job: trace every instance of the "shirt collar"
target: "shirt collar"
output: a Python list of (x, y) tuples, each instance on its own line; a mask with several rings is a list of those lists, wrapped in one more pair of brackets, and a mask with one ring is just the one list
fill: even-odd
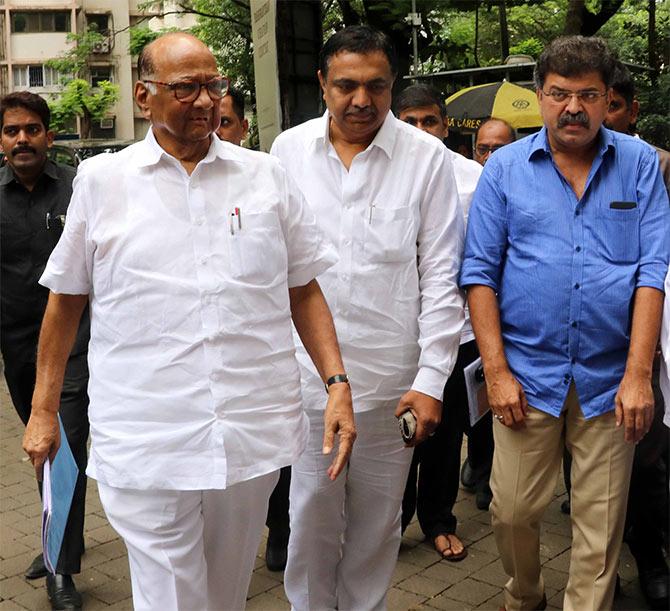
[[(396, 119), (390, 110), (388, 113), (382, 125), (368, 148), (375, 146), (383, 150), (391, 160), (393, 151), (397, 135)], [(327, 109), (322, 116), (320, 125), (320, 129), (315, 130), (312, 137), (314, 147), (318, 142), (322, 142), (324, 146), (329, 144), (329, 133), (330, 117), (329, 112)]]
[[(546, 125), (537, 133), (533, 135), (530, 144), (528, 159), (530, 161), (540, 154), (551, 155), (551, 148), (548, 139)], [(611, 131), (601, 126), (596, 137), (599, 141), (597, 156), (602, 158), (609, 149), (615, 150), (615, 140)]]
[[(15, 181), (20, 184), (16, 177), (10, 165), (6, 163), (0, 168), (0, 185), (5, 186)], [(56, 165), (56, 164), (48, 158), (43, 169), (42, 174), (46, 174), (50, 179), (56, 180), (60, 179)]]
[[(176, 159), (164, 150), (157, 141), (151, 126), (144, 139), (141, 143), (137, 163), (138, 167), (146, 167), (157, 164), (164, 157), (167, 159)], [(199, 163), (210, 163), (216, 158), (234, 161), (242, 161), (242, 158), (238, 151), (236, 146), (229, 143), (224, 143), (212, 132), (210, 144), (207, 154)]]

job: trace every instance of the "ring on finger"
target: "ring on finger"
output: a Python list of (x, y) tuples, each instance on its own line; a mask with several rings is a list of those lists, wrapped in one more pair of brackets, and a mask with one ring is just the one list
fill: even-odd
[(494, 414), (494, 416), (497, 420), (502, 422), (503, 420), (503, 415), (499, 414)]

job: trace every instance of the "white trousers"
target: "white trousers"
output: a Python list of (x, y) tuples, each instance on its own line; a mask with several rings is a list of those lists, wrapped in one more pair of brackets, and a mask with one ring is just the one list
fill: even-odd
[(144, 611), (223, 611), (244, 609), (255, 558), (263, 531), (269, 497), (278, 479), (279, 470), (269, 474), (233, 485), (225, 490), (184, 491), (176, 490), (139, 490), (115, 488), (98, 482), (99, 495), (109, 522), (123, 539), (128, 550), (134, 609)]
[(401, 502), (413, 452), (402, 443), (393, 406), (356, 414), (357, 437), (348, 466), (335, 481), (330, 481), (326, 472), (333, 456), (322, 456), (323, 411), (307, 410), (310, 422), (310, 435), (307, 449), (292, 468), (290, 495), (290, 534), (287, 566), (284, 579), (286, 593), (293, 609), (304, 611), (319, 611), (330, 609), (362, 611), (384, 609), (386, 593), (396, 564), (401, 537)]

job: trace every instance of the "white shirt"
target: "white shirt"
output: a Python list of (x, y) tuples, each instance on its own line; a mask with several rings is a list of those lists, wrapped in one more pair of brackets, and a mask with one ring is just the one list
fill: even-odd
[(660, 372), (660, 386), (664, 399), (665, 407), (664, 424), (670, 428), (670, 324), (670, 268), (665, 280), (665, 298), (660, 336), (662, 354)]
[[(339, 251), (339, 263), (317, 277), (332, 312), (345, 366), (350, 379), (355, 412), (395, 405), (402, 394), (411, 388), (441, 400), (445, 383), (455, 362), (463, 319), (463, 298), (456, 285), (463, 247), (463, 220), (454, 183), (452, 163), (444, 145), (435, 138), (388, 115), (369, 148), (355, 156), (347, 172), (328, 137), (329, 114), (286, 131), (275, 140), (271, 152), (278, 156), (316, 213), (319, 225)], [(298, 349), (306, 408), (319, 408), (322, 384), (303, 347)]]
[(63, 235), (53, 252), (40, 283), (57, 293), (89, 294), (91, 309), (91, 339), (89, 348), (91, 448), (87, 474), (111, 487), (191, 490), (221, 488), (273, 471), (294, 461), (304, 448), (307, 434), (306, 417), (302, 411), (298, 369), (292, 335), (288, 288), (304, 285), (335, 262), (336, 256), (316, 227), (314, 216), (275, 158), (213, 139), (208, 153), (189, 177), (181, 165), (158, 145), (151, 129), (145, 140), (115, 154), (98, 156), (80, 165)]
[[(475, 161), (467, 158), (447, 148), (452, 160), (457, 189), (465, 224), (467, 224), (467, 220), (472, 199), (484, 167)], [(468, 308), (466, 304), (465, 309), (465, 319), (460, 340), (461, 345), (466, 343), (475, 339), (470, 320)]]

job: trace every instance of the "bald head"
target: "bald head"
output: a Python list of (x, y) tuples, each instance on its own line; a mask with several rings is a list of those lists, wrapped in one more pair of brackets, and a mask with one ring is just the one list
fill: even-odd
[(169, 56), (187, 51), (198, 51), (203, 52), (211, 56), (213, 63), (215, 60), (209, 49), (204, 43), (194, 36), (190, 34), (182, 32), (171, 32), (162, 35), (144, 47), (138, 57), (138, 76), (139, 80), (155, 78), (160, 68), (162, 60), (170, 61)]
[(474, 158), (481, 166), (485, 164), (492, 152), (505, 145), (515, 141), (515, 136), (514, 129), (504, 120), (491, 118), (485, 121), (481, 124), (477, 132), (475, 145)]

